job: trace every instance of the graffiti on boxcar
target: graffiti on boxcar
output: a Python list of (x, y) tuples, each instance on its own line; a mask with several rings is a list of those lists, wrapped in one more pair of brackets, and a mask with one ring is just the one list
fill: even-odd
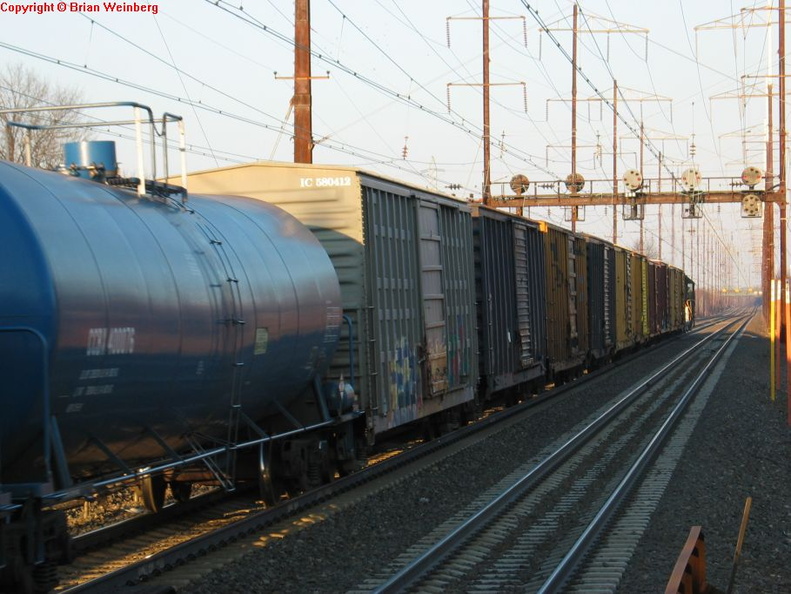
[(448, 346), (444, 340), (437, 340), (435, 339), (427, 343), (428, 383), (431, 395), (439, 394), (445, 391), (448, 387), (448, 358), (449, 360)]
[(389, 370), (389, 387), (390, 411), (402, 411), (410, 407), (420, 408), (421, 404), (420, 399), (419, 379), (420, 375), (417, 368), (417, 357), (414, 349), (410, 347), (407, 338), (403, 337), (399, 341), (388, 362)]

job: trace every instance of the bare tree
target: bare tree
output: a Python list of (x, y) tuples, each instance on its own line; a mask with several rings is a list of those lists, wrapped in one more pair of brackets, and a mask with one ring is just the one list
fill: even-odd
[[(653, 237), (648, 237), (644, 238), (643, 247), (643, 255), (650, 259), (659, 259), (658, 254), (658, 244)], [(635, 240), (632, 246), (633, 251), (640, 253), (640, 244), (639, 240)]]
[[(82, 102), (80, 90), (57, 87), (42, 79), (32, 70), (21, 64), (15, 64), (7, 67), (4, 72), (0, 72), (0, 110), (33, 107), (40, 107), (62, 105), (73, 105)], [(25, 141), (26, 129), (7, 125), (9, 121), (17, 121), (37, 125), (52, 125), (76, 123), (81, 119), (77, 111), (65, 111), (13, 113), (0, 113), (0, 122), (4, 129), (0, 135), (0, 158), (21, 163), (25, 163)], [(83, 129), (56, 129), (54, 130), (34, 130), (30, 132), (31, 152), (31, 165), (40, 168), (53, 169), (63, 162), (62, 147), (64, 142), (84, 139), (86, 135)]]

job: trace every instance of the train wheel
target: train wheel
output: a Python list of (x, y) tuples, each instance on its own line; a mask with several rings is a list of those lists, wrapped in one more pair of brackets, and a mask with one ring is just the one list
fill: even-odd
[(153, 513), (158, 513), (162, 508), (164, 504), (165, 494), (167, 485), (161, 473), (156, 475), (147, 475), (141, 479), (140, 486), (141, 494), (144, 505), (147, 509)]
[(278, 503), (280, 498), (280, 494), (275, 482), (272, 472), (272, 448), (262, 443), (259, 450), (259, 489), (261, 498), (267, 507), (271, 507)]
[(190, 499), (192, 490), (192, 483), (186, 482), (171, 482), (169, 485), (172, 496), (177, 502), (182, 503), (187, 501)]

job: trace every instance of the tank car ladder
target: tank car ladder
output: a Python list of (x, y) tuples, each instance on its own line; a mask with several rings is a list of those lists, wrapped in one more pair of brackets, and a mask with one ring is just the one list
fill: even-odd
[[(243, 301), (239, 285), (240, 281), (234, 269), (231, 253), (226, 250), (223, 239), (217, 229), (207, 221), (203, 220), (199, 225), (214, 250), (225, 277), (225, 289), (221, 293), (221, 301), (224, 312), (222, 320), (230, 330), (229, 335), (225, 337), (231, 347), (228, 351), (232, 358), (232, 373), (227, 442), (229, 446), (226, 471), (227, 477), (223, 479), (221, 470), (214, 460), (205, 459), (207, 465), (226, 490), (233, 490), (233, 478), (236, 473), (236, 452), (234, 447), (238, 442), (239, 428), (243, 413), (241, 409), (241, 391), (244, 362), (241, 356), (244, 339), (243, 333), (246, 322), (243, 315), (242, 307)], [(196, 443), (192, 443), (193, 447), (201, 447)]]

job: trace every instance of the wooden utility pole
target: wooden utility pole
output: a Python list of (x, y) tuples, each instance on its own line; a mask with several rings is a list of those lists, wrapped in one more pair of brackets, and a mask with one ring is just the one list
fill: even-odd
[[(482, 33), (483, 79), (482, 83), (448, 83), (448, 108), (450, 112), (450, 88), (454, 86), (483, 86), (483, 92), (483, 168), (482, 201), (484, 205), (491, 205), (491, 135), (490, 112), (490, 89), (492, 85), (490, 79), (489, 25), (491, 20), (504, 20), (521, 19), (523, 23), (525, 46), (527, 48), (527, 37), (525, 21), (524, 17), (490, 17), (489, 6), (489, 0), (482, 0), (482, 17), (447, 17), (447, 29), (448, 47), (450, 47), (450, 20), (482, 20)], [(522, 86), (524, 98), (524, 109), (527, 114), (527, 104), (526, 85), (523, 81), (518, 83), (497, 83), (497, 86), (510, 86), (518, 84)]]
[(618, 228), (618, 218), (617, 214), (618, 208), (617, 204), (618, 200), (618, 184), (617, 165), (618, 143), (617, 127), (618, 117), (618, 88), (617, 81), (613, 79), (613, 172), (613, 202), (612, 206), (613, 210), (612, 215), (612, 243), (617, 244)]
[(489, 205), (491, 201), (491, 173), (490, 150), (490, 78), (489, 67), (490, 63), (489, 48), (489, 0), (483, 0), (482, 11), (483, 39), (483, 145), (484, 164), (482, 196), (483, 205)]
[[(573, 31), (572, 36), (573, 40), (572, 49), (572, 97), (571, 116), (572, 120), (571, 127), (571, 177), (572, 183), (576, 184), (577, 178), (576, 160), (577, 146), (577, 74), (578, 44), (577, 40), (578, 34), (578, 5), (575, 1), (573, 8)], [(579, 215), (578, 210), (579, 206), (571, 206), (571, 228), (572, 232), (576, 232), (576, 225)]]
[[(578, 37), (580, 33), (604, 33), (609, 35), (613, 33), (638, 33), (648, 36), (649, 30), (607, 20), (604, 28), (591, 27), (591, 21), (598, 17), (586, 17), (586, 27), (580, 32), (578, 25), (579, 11), (579, 4), (575, 2), (573, 8), (572, 27), (551, 25), (546, 27), (546, 32), (553, 31), (572, 31), (572, 75), (571, 108), (572, 113), (571, 166), (571, 172), (566, 181), (566, 187), (571, 197), (577, 196), (586, 183), (582, 177), (577, 171), (576, 150), (577, 146), (577, 109), (579, 100), (577, 96), (578, 52)], [(613, 80), (613, 126), (614, 130), (613, 151), (613, 243), (617, 241), (617, 210), (615, 205), (618, 201), (617, 156), (617, 82)], [(576, 223), (579, 219), (579, 204), (569, 204), (571, 211), (571, 229), (576, 231)], [(602, 98), (596, 98), (597, 102)]]
[[(772, 188), (764, 203), (764, 218), (762, 243), (761, 284), (764, 319), (768, 322), (770, 315), (770, 308), (772, 281), (775, 277), (775, 237), (773, 203), (777, 202), (779, 208), (780, 220), (779, 238), (780, 244), (780, 266), (779, 275), (782, 280), (787, 279), (786, 246), (786, 190), (786, 171), (785, 76), (785, 0), (780, 0), (778, 8), (771, 6), (742, 10), (742, 22), (737, 25), (741, 28), (766, 27), (772, 24), (771, 15), (767, 23), (756, 22), (751, 17), (747, 22), (743, 18), (745, 14), (757, 11), (768, 11), (770, 15), (778, 10), (778, 23), (779, 47), (777, 52), (779, 69), (778, 77), (779, 113), (779, 154), (777, 174), (778, 184), (774, 187), (773, 128), (773, 86), (771, 81), (774, 77), (772, 73), (773, 60), (769, 58), (767, 91), (768, 103), (768, 130), (766, 154), (766, 170), (767, 189)], [(734, 15), (696, 28), (696, 30), (723, 28), (734, 28)], [(772, 55), (771, 46), (767, 46), (767, 57)]]
[[(640, 166), (640, 172), (644, 175), (645, 168), (644, 167), (644, 152), (645, 140), (644, 125), (642, 117), (642, 104), (641, 107), (640, 136), (639, 160)], [(639, 253), (645, 255), (644, 244), (644, 229), (645, 211), (643, 211), (643, 215), (639, 221)]]
[(312, 137), (312, 101), (311, 78), (311, 50), (310, 27), (310, 0), (295, 0), (295, 70), (293, 103), (295, 136), (294, 137), (294, 163), (312, 163), (313, 142)]
[[(662, 205), (660, 204), (658, 208), (658, 259), (662, 261)], [(657, 163), (658, 163), (658, 181), (657, 192), (661, 193), (662, 189), (662, 168), (663, 152), (659, 151)]]

